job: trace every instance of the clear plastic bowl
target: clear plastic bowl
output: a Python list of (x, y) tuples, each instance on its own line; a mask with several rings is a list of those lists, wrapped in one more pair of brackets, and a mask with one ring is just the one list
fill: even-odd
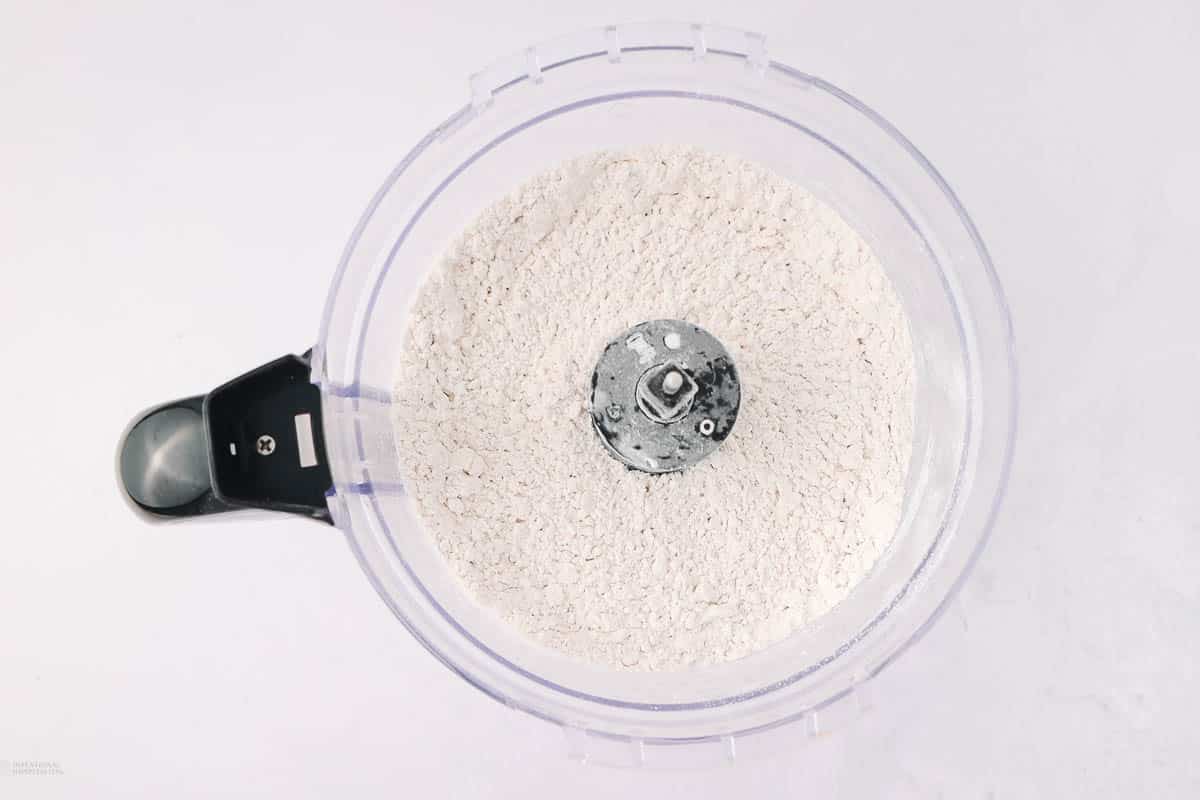
[[(769, 60), (762, 36), (729, 29), (681, 24), (616, 26), (556, 39), (503, 60), (470, 79), (471, 102), (420, 141), (387, 178), (354, 232), (332, 285), (314, 358), (313, 375), (323, 394), (325, 437), (335, 486), (328, 499), (335, 520), (386, 604), (435, 656), (470, 683), (507, 705), (565, 727), (575, 754), (606, 763), (674, 763), (739, 754), (785, 723), (806, 720), (792, 731), (815, 732), (936, 620), (982, 548), (1006, 480), (1014, 435), (1015, 379), (1010, 322), (1001, 289), (977, 230), (946, 183), (922, 155), (883, 118), (829, 83)], [(639, 674), (586, 665), (534, 645), (474, 604), (458, 584), (409, 507), (399, 472), (389, 408), (397, 355), (414, 290), (454, 236), (481, 210), (537, 172), (590, 151), (660, 143), (690, 144), (744, 156), (813, 191), (867, 237), (908, 309), (917, 368), (915, 440), (903, 516), (891, 547), (865, 580), (824, 618), (764, 651), (734, 662), (682, 672)]]

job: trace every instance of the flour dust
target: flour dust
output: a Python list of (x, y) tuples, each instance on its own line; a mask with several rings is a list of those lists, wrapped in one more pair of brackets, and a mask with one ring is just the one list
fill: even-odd
[[(588, 155), (540, 174), (472, 220), (419, 291), (400, 352), (395, 395), (396, 436), (402, 470), (414, 507), (453, 572), (476, 601), (537, 642), (578, 659), (629, 670), (673, 670), (736, 659), (768, 646), (829, 611), (863, 579), (887, 547), (898, 524), (912, 442), (913, 356), (906, 316), (881, 266), (862, 237), (809, 192), (748, 161), (692, 148), (663, 147)], [(711, 457), (681, 472), (659, 476), (628, 470), (604, 450), (588, 416), (589, 378), (608, 339), (642, 321), (684, 319), (711, 331), (730, 350), (742, 382), (742, 405), (733, 433)]]

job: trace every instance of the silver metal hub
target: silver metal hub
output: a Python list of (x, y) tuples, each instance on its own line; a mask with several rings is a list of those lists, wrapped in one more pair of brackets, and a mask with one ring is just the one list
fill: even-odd
[(704, 329), (681, 320), (657, 320), (640, 323), (611, 341), (601, 355), (592, 378), (591, 414), (596, 432), (610, 453), (629, 467), (651, 473), (673, 472), (690, 466), (714, 452), (731, 431), (740, 405), (740, 385), (733, 361), (719, 341)]

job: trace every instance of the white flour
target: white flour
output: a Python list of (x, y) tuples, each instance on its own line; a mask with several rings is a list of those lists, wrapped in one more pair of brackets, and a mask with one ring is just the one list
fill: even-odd
[[(624, 669), (661, 670), (736, 659), (775, 642), (832, 608), (868, 573), (891, 539), (899, 517), (912, 438), (912, 351), (905, 314), (868, 245), (836, 213), (796, 186), (744, 160), (684, 147), (591, 155), (544, 173), (489, 208), (470, 224), (419, 293), (400, 359), (395, 400), (400, 465), (417, 510), (453, 570), (477, 601), (538, 642), (581, 659)], [(637, 323), (662, 317), (689, 320), (715, 334), (735, 359), (743, 388), (740, 414), (731, 435), (710, 458), (677, 474), (653, 475), (628, 470), (604, 450), (588, 416), (589, 379), (606, 341)]]

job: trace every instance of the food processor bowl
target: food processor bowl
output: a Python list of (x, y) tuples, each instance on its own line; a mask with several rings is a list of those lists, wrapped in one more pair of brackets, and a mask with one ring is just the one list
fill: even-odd
[[(981, 237), (946, 182), (912, 144), (876, 112), (825, 81), (770, 60), (763, 36), (721, 27), (665, 23), (616, 26), (574, 34), (528, 48), (469, 78), (470, 102), (422, 139), (388, 176), (355, 229), (334, 278), (311, 361), (303, 412), (318, 429), (306, 443), (324, 456), (329, 491), (306, 512), (337, 524), (382, 599), (431, 653), (471, 684), (504, 704), (563, 727), (575, 756), (600, 763), (675, 765), (738, 757), (779, 735), (814, 735), (854, 709), (874, 676), (920, 637), (946, 606), (985, 542), (1006, 480), (1014, 436), (1016, 395), (1011, 326), (1002, 291)], [(535, 644), (475, 603), (452, 573), (412, 508), (399, 471), (392, 406), (397, 357), (417, 287), (467, 221), (532, 175), (590, 152), (661, 144), (692, 145), (749, 159), (804, 187), (837, 211), (870, 243), (908, 314), (915, 359), (914, 440), (902, 517), (892, 543), (865, 579), (833, 610), (769, 648), (736, 661), (675, 672), (628, 672), (580, 662)], [(195, 504), (256, 505), (218, 491)], [(236, 428), (244, 447), (260, 447), (259, 425)], [(213, 485), (219, 484), (220, 457), (212, 456)], [(296, 398), (279, 413), (290, 420)], [(272, 495), (259, 505), (282, 507)]]

